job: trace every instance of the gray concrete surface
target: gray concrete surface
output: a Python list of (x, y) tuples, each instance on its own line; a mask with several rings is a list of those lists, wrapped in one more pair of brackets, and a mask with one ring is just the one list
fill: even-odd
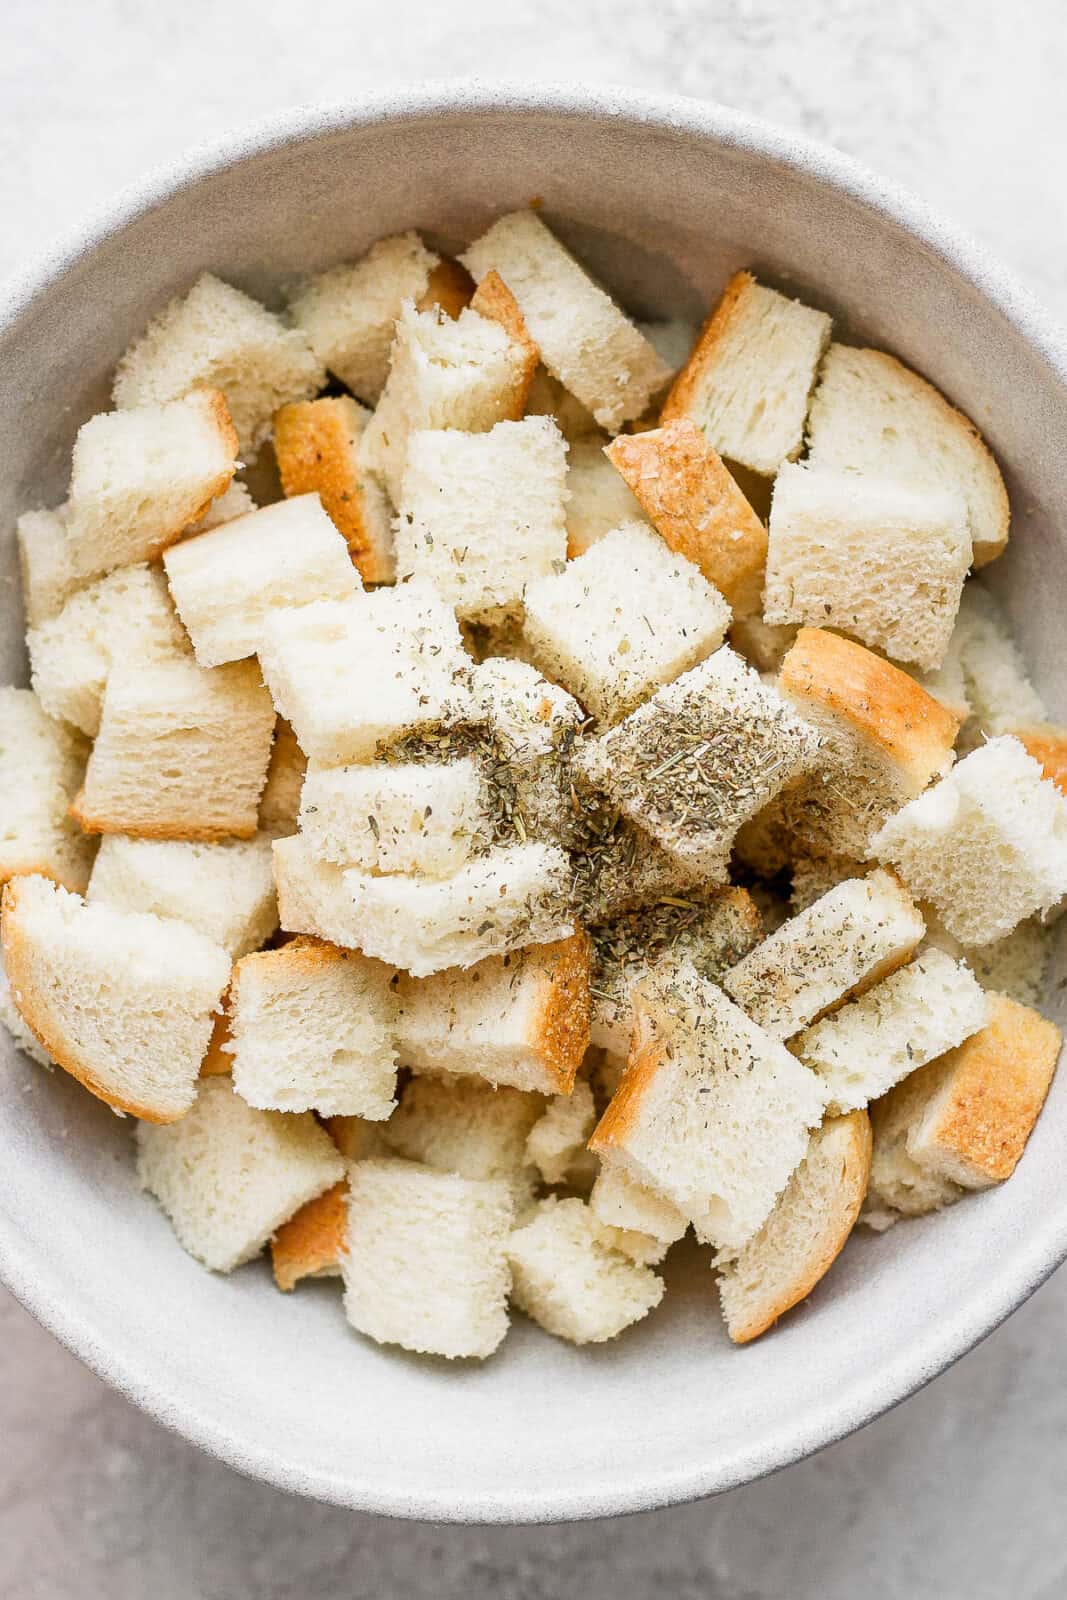
[[(55, 1344), (10, 1298), (0, 1297), (0, 1596), (54, 1600), (298, 1600), (605, 1599), (730, 1600), (1052, 1600), (1067, 1593), (1067, 1397), (1063, 1388), (1067, 1277), (1060, 1274), (985, 1345), (917, 1397), (849, 1441), (762, 1483), (705, 1504), (619, 1521), (546, 1529), (439, 1529), (396, 1524), (301, 1502), (240, 1479), (134, 1411)], [(837, 144), (904, 182), (984, 239), (1060, 314), (1067, 314), (1067, 195), (1062, 176), (1067, 19), (1058, 0), (1008, 7), (989, 1), (873, 4), (866, 0), (735, 0), (730, 4), (669, 0), (411, 0), (392, 8), (355, 0), (156, 1), (5, 0), (0, 14), (0, 276), (117, 188), (191, 143), (286, 105), (424, 76), (466, 73), (608, 81), (715, 97)]]

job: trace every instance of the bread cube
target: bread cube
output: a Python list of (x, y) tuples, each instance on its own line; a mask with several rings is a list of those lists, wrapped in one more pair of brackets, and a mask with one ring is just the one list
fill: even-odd
[(115, 833), (102, 839), (86, 892), (87, 901), (133, 912), (149, 912), (189, 923), (226, 950), (234, 961), (260, 947), (277, 927), (277, 908), (273, 882), (271, 838), (263, 833), (249, 839), (211, 843), (131, 838)]
[(1067, 730), (1049, 723), (1042, 723), (1013, 730), (1015, 736), (1029, 755), (1035, 759), (1041, 767), (1044, 777), (1052, 781), (1061, 792), (1067, 795)]
[(311, 850), (323, 860), (342, 866), (356, 866), (369, 873), (417, 873), (445, 879), (463, 867), (480, 839), (484, 842), (490, 824), (479, 769), (469, 757), (449, 763), (411, 763), (330, 768), (310, 767), (304, 783), (300, 814), (300, 829)]
[(603, 724), (616, 723), (650, 694), (702, 660), (722, 643), (729, 620), (729, 609), (720, 595), (685, 558), (672, 553), (654, 533), (639, 524), (625, 524), (608, 534), (561, 573), (534, 581), (527, 587), (525, 636), (539, 668), (566, 688)]
[(324, 385), (325, 373), (301, 329), (287, 328), (282, 320), (252, 298), (208, 273), (202, 274), (187, 294), (173, 299), (152, 319), (144, 333), (129, 347), (116, 370), (113, 393), (115, 405), (123, 409), (174, 400), (205, 385), (223, 391), (244, 459), (253, 458), (270, 432), (271, 418), (282, 404), (312, 396)]
[(358, 595), (347, 601), (322, 601), (273, 614), (265, 624), (259, 652), (263, 674), (279, 713), (290, 722), (308, 759), (327, 766), (370, 760), (379, 746), (410, 730), (459, 719), (469, 708), (469, 693), (462, 680), (468, 664), (453, 611), (425, 585), (412, 584)]
[(182, 1118), (192, 1104), (200, 1065), (212, 1031), (212, 1016), (230, 976), (228, 953), (201, 933), (179, 922), (85, 902), (41, 876), (29, 874), (10, 882), (4, 892), (2, 922), (3, 959), (15, 1005), (35, 1036), (58, 1064), (113, 1108), (158, 1123)]
[(821, 367), (808, 422), (809, 456), (815, 468), (842, 468), (917, 487), (946, 489), (962, 495), (967, 504), (975, 566), (982, 566), (1002, 552), (1007, 542), (1010, 511), (1006, 490), (997, 464), (974, 425), (924, 379), (884, 352), (835, 344), (831, 344)]
[(470, 432), (485, 432), (501, 421), (521, 418), (528, 381), (523, 350), (498, 323), (467, 309), (454, 322), (433, 311), (420, 313), (407, 303), (398, 318), (388, 381), (361, 443), (361, 462), (383, 482), (394, 504), (399, 504), (410, 435), (423, 430), (455, 429)]
[(71, 814), (87, 833), (126, 833), (138, 837), (212, 841), (228, 837), (251, 838), (257, 830), (259, 798), (265, 782), (275, 716), (254, 662), (243, 662), (208, 670), (186, 660), (148, 665), (113, 668), (106, 689), (99, 733), (85, 773), (84, 786), (71, 805)]
[(401, 1096), (399, 1107), (380, 1131), (388, 1152), (442, 1172), (451, 1172), (468, 1179), (496, 1179), (505, 1182), (512, 1191), (517, 1209), (527, 1207), (537, 1178), (526, 1152), (527, 1135), (543, 1111), (543, 1097), (507, 1087), (497, 1088), (477, 1079), (459, 1079), (434, 1075), (411, 1078)]
[(736, 832), (794, 778), (813, 768), (820, 753), (817, 736), (760, 677), (726, 646), (657, 692), (652, 699), (584, 749), (580, 761), (588, 781), (600, 786), (630, 820), (650, 833), (670, 853), (708, 882), (725, 881), (729, 854)]
[(530, 842), (494, 849), (470, 861), (449, 879), (432, 879), (399, 875), (375, 876), (354, 868), (343, 869), (343, 882), (351, 903), (351, 922), (359, 948), (420, 978), (452, 967), (469, 968), (487, 956), (503, 954), (529, 944), (543, 944), (566, 938), (572, 926), (566, 895), (566, 858), (557, 847)]
[(48, 717), (33, 691), (3, 686), (0, 690), (0, 884), (15, 874), (39, 872), (72, 890), (83, 891), (89, 879), (94, 847), (70, 820), (68, 806), (84, 775), (87, 752), (85, 741), (70, 728)]
[(0, 959), (0, 1025), (10, 1036), (20, 1051), (40, 1065), (50, 1070), (56, 1065), (52, 1057), (39, 1041), (23, 1019), (12, 996), (10, 982)]
[(366, 583), (392, 582), (395, 576), (391, 511), (382, 487), (360, 463), (360, 446), (370, 413), (349, 396), (329, 396), (310, 401), (296, 402), (280, 409), (274, 419), (273, 446), (285, 495), (294, 498), (315, 494), (347, 545), (351, 559)]
[(908, 964), (795, 1037), (791, 1045), (795, 1053), (823, 1081), (829, 1110), (839, 1113), (857, 1109), (886, 1093), (899, 1080), (969, 1037), (987, 1023), (987, 997), (966, 965), (955, 961), (940, 949), (925, 949)]
[(514, 296), (528, 330), (547, 369), (591, 411), (599, 425), (616, 433), (625, 421), (643, 414), (652, 396), (669, 380), (669, 370), (654, 348), (533, 212), (525, 209), (500, 218), (459, 257), (479, 283), (494, 269)]
[(981, 1189), (1006, 1180), (1014, 1171), (1043, 1106), (1055, 1071), (1062, 1041), (1060, 1030), (1040, 1015), (1002, 995), (991, 995), (988, 1025), (900, 1087), (910, 1090), (907, 1141), (908, 1155), (926, 1171), (968, 1190)]
[(98, 733), (105, 688), (113, 659), (127, 666), (189, 657), (190, 642), (173, 608), (162, 571), (154, 566), (138, 565), (119, 569), (71, 596), (55, 616), (28, 630), (27, 639), (33, 687), (47, 713), (70, 723), (92, 738)]
[(442, 1071), (484, 1079), (490, 1083), (549, 1094), (569, 1094), (589, 1041), (589, 941), (582, 932), (498, 956), (492, 956), (463, 971), (442, 971), (431, 977), (401, 976), (398, 986), (398, 1046), (401, 1063), (418, 1071)]
[(1067, 799), (1014, 737), (1000, 736), (965, 757), (940, 782), (889, 819), (871, 842), (871, 853), (894, 866), (917, 898), (930, 901), (949, 933), (966, 945), (985, 945), (1008, 934), (1023, 918), (1057, 909), (1067, 892)]
[(172, 594), (201, 666), (214, 667), (254, 655), (262, 643), (266, 621), (275, 612), (316, 602), (345, 601), (363, 588), (342, 538), (313, 493), (264, 507), (181, 544), (165, 554), (164, 565)]
[(380, 1343), (450, 1358), (486, 1358), (497, 1348), (507, 1332), (509, 1275), (506, 1251), (512, 1215), (512, 1195), (506, 1183), (498, 1180), (474, 1180), (400, 1160), (366, 1160), (351, 1167), (347, 1248), (342, 1260), (346, 1316), (354, 1328)]
[(827, 1093), (820, 1079), (687, 962), (665, 974), (651, 973), (635, 993), (636, 1026), (626, 1073), (589, 1144), (608, 1169), (620, 1165), (627, 1175), (670, 1201), (710, 1243), (732, 1248), (742, 1245), (762, 1225), (806, 1150), (809, 1130), (821, 1121)]
[[(625, 479), (605, 453), (599, 438), (571, 443), (568, 451), (566, 521), (568, 558), (573, 559), (585, 553), (594, 543), (624, 523), (643, 523), (647, 521), (640, 504)], [(619, 436), (632, 443), (630, 436)]]
[(71, 568), (66, 532), (66, 505), (53, 510), (43, 509), (27, 511), (18, 518), (16, 528), (25, 619), (28, 627), (36, 627), (55, 616), (61, 609), (78, 582)]
[(766, 529), (718, 455), (692, 420), (683, 416), (661, 428), (615, 439), (605, 452), (669, 548), (690, 560), (729, 603), (735, 619), (759, 613), (768, 545)]
[(234, 478), (223, 492), (212, 501), (202, 516), (185, 530), (182, 538), (191, 538), (225, 524), (258, 509), (257, 504), (246, 484)]
[(433, 273), (441, 259), (426, 248), (414, 231), (377, 240), (360, 260), (336, 266), (302, 281), (290, 301), (290, 314), (309, 342), (317, 358), (361, 399), (370, 405), (376, 402), (387, 381), (395, 324), (406, 301), (419, 302), (427, 293)]
[(236, 464), (238, 441), (222, 394), (216, 389), (200, 390), (176, 400), (96, 415), (80, 428), (73, 450), (67, 530), (67, 552), (73, 577), (85, 581), (131, 563), (156, 559), (229, 485)]
[(950, 656), (958, 657), (965, 686), (965, 693), (976, 729), (988, 734), (1001, 734), (1048, 720), (1048, 710), (1031, 681), (1019, 649), (1012, 638), (1004, 614), (993, 596), (980, 583), (972, 581), (965, 585), (955, 632), (950, 643)]
[(590, 929), (593, 947), (591, 1043), (623, 1057), (628, 1053), (633, 1025), (633, 990), (652, 968), (689, 960), (702, 976), (718, 983), (763, 937), (763, 920), (750, 894), (745, 889), (733, 888), (719, 891), (694, 890), (618, 916)]
[(971, 541), (966, 504), (960, 493), (841, 470), (786, 464), (776, 478), (770, 523), (764, 615), (771, 624), (796, 622), (840, 629), (892, 657), (932, 672), (946, 655), (971, 557)]
[(465, 618), (490, 620), (519, 611), (527, 583), (561, 569), (566, 557), (565, 501), (566, 445), (553, 422), (542, 417), (498, 423), (486, 433), (466, 433), (451, 429), (411, 433), (398, 502), (396, 553), (398, 576), (425, 578)]
[(682, 370), (675, 379), (660, 416), (664, 425), (686, 416), (700, 427), (717, 453), (767, 477), (774, 476), (784, 461), (795, 460), (801, 451), (810, 396), (818, 366), (830, 339), (830, 317), (759, 284), (750, 272), (739, 272), (732, 277)]
[(909, 895), (890, 874), (878, 869), (865, 878), (848, 879), (789, 919), (721, 979), (723, 989), (766, 1031), (784, 1041), (846, 1000), (865, 991), (909, 960), (923, 937), (926, 924)]
[(794, 711), (819, 734), (822, 744), (817, 768), (782, 795), (783, 818), (803, 853), (841, 855), (864, 859), (873, 836), (886, 818), (951, 766), (957, 719), (905, 672), (860, 645), (824, 630), (802, 628), (783, 662), (777, 689)]
[(306, 774), (307, 763), (290, 725), (281, 718), (277, 718), (266, 781), (259, 802), (259, 823), (262, 830), (277, 838), (284, 837), (297, 831), (302, 789)]
[(250, 1107), (225, 1078), (212, 1078), (201, 1084), (193, 1108), (182, 1120), (166, 1130), (141, 1123), (137, 1128), (138, 1172), (142, 1186), (155, 1196), (170, 1220), (181, 1247), (210, 1270), (227, 1273), (258, 1255), (271, 1236), (306, 1204), (339, 1183), (345, 1177), (344, 1162), (330, 1139), (309, 1113), (291, 1117)]
[(246, 956), (234, 967), (230, 995), (233, 1080), (236, 1091), (254, 1107), (291, 1112), (314, 1110), (323, 1115), (357, 1115), (371, 1121), (385, 1120), (394, 1108), (396, 1085), (395, 997), (390, 986), (391, 970), (358, 954), (315, 939), (301, 937), (275, 949)]
[(512, 1296), (516, 1305), (548, 1332), (577, 1345), (606, 1342), (648, 1314), (662, 1299), (664, 1285), (658, 1275), (606, 1244), (596, 1219), (583, 1200), (549, 1198), (540, 1202), (532, 1220), (512, 1233), (506, 1248), (512, 1275)]
[[(474, 290), (468, 302), (472, 310), (484, 317), (499, 324), (508, 335), (516, 349), (520, 375), (516, 400), (516, 415), (522, 416), (532, 382), (540, 364), (540, 352), (530, 333), (514, 295), (495, 270), (488, 272), (475, 289), (473, 279), (459, 263), (453, 263), (457, 270), (463, 273)], [(458, 311), (450, 313), (458, 316)]]
[(695, 887), (698, 876), (647, 834), (619, 813), (616, 807), (589, 790), (575, 766), (571, 823), (565, 838), (569, 854), (570, 898), (576, 919), (587, 927), (609, 922), (623, 913), (655, 904), (666, 898), (685, 896)]
[(869, 1119), (865, 1111), (853, 1111), (849, 1115), (827, 1119), (811, 1136), (807, 1152), (760, 1231), (738, 1251), (718, 1260), (720, 1304), (731, 1340), (739, 1345), (754, 1340), (810, 1294), (840, 1253), (856, 1221), (866, 1193), (871, 1164), (872, 1137)]
[(583, 1080), (576, 1080), (570, 1094), (553, 1096), (542, 1114), (529, 1130), (526, 1146), (527, 1158), (537, 1169), (546, 1185), (566, 1183), (569, 1174), (583, 1153), (596, 1121), (596, 1110), (591, 1086)]
[(683, 1238), (688, 1228), (688, 1221), (677, 1208), (661, 1196), (636, 1182), (621, 1166), (606, 1166), (601, 1168), (589, 1194), (589, 1206), (608, 1243), (633, 1259), (651, 1266), (662, 1260), (671, 1245)]
[(527, 836), (557, 843), (569, 842), (572, 814), (570, 750), (585, 715), (575, 699), (524, 661), (494, 656), (479, 663), (470, 674), (475, 717), (484, 720), (489, 747), (482, 759), (495, 800), (498, 834), (522, 840)]
[(276, 1231), (270, 1242), (273, 1275), (278, 1288), (283, 1292), (289, 1292), (304, 1278), (339, 1277), (347, 1229), (348, 1197), (347, 1181), (342, 1181), (306, 1203)]
[(273, 840), (274, 871), (280, 926), (288, 932), (309, 934), (348, 948), (360, 948), (360, 938), (353, 911), (352, 899), (345, 885), (344, 869), (316, 858), (303, 834), (295, 833)]

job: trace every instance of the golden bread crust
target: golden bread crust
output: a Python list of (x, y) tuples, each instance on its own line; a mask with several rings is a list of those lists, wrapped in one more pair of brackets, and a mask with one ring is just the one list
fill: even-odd
[(430, 272), (424, 292), (416, 303), (417, 311), (426, 311), (437, 307), (454, 321), (470, 303), (475, 291), (475, 281), (458, 260), (450, 257), (442, 257)]
[(328, 516), (345, 539), (353, 561), (366, 583), (390, 582), (395, 574), (392, 546), (377, 538), (366, 508), (357, 446), (363, 423), (356, 402), (346, 395), (286, 404), (274, 416), (274, 449), (285, 497), (317, 492)]
[(584, 930), (577, 929), (569, 938), (538, 948), (537, 957), (547, 963), (549, 981), (535, 1017), (531, 1045), (554, 1081), (556, 1092), (567, 1095), (572, 1092), (575, 1078), (589, 1045), (592, 1006), (589, 988), (592, 954), (592, 943)]
[(664, 402), (660, 417), (661, 425), (691, 415), (695, 401), (718, 357), (720, 343), (735, 323), (745, 315), (747, 297), (756, 289), (756, 280), (750, 272), (740, 271), (730, 279), (718, 303), (706, 321), (686, 362), (677, 375)]
[(222, 818), (217, 822), (193, 824), (179, 819), (169, 820), (146, 819), (133, 813), (90, 811), (85, 803), (85, 793), (83, 788), (73, 798), (68, 808), (68, 814), (86, 834), (102, 834), (117, 833), (136, 838), (178, 840), (192, 842), (219, 842), (228, 839), (251, 839), (258, 830), (258, 806), (251, 811)]
[(1067, 730), (1048, 724), (1044, 724), (1012, 730), (1023, 746), (1042, 766), (1045, 777), (1053, 782), (1063, 793), (1067, 795)]
[(766, 529), (700, 428), (687, 417), (680, 417), (657, 429), (632, 436), (621, 435), (604, 449), (669, 548), (693, 562), (728, 601), (736, 617), (747, 616), (760, 609), (768, 540)]
[(274, 1278), (280, 1291), (290, 1292), (301, 1279), (338, 1266), (345, 1247), (347, 1223), (347, 1180), (343, 1180), (327, 1191), (308, 1202), (280, 1227), (270, 1242)]
[(495, 269), (491, 269), (481, 281), (470, 302), (472, 310), (502, 327), (518, 353), (519, 367), (516, 397), (510, 420), (520, 420), (524, 415), (531, 385), (540, 360), (540, 351), (530, 335), (518, 304), (507, 285)]

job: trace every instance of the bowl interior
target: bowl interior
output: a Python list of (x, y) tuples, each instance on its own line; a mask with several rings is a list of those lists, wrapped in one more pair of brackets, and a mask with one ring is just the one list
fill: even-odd
[[(219, 1280), (183, 1255), (159, 1211), (135, 1188), (129, 1128), (59, 1074), (42, 1073), (3, 1038), (0, 1074), (0, 1268), (33, 1310), (91, 1364), (151, 1411), (243, 1469), (291, 1488), (367, 1509), (442, 1518), (554, 1518), (640, 1508), (732, 1485), (786, 1462), (859, 1424), (935, 1373), (1003, 1317), (1067, 1251), (1067, 1082), (1057, 1081), (1024, 1161), (1010, 1185), (880, 1239), (857, 1235), (814, 1300), (750, 1350), (734, 1351), (721, 1328), (705, 1252), (682, 1253), (661, 1309), (612, 1347), (576, 1352), (519, 1320), (501, 1352), (486, 1366), (447, 1365), (378, 1349), (347, 1331), (331, 1284), (279, 1297), (262, 1265)], [(305, 118), (304, 135), (235, 146), (226, 162), (154, 195), (65, 264), (0, 329), (0, 575), (4, 576), (0, 666), (4, 681), (26, 681), (12, 524), (19, 510), (63, 498), (74, 431), (106, 398), (109, 369), (152, 311), (206, 267), (271, 300), (292, 275), (357, 254), (379, 235), (417, 225), (440, 244), (459, 246), (500, 212), (542, 197), (547, 218), (636, 313), (698, 315), (741, 265), (833, 312), (845, 337), (890, 349), (925, 372), (982, 426), (1007, 473), (1015, 515), (1012, 551), (993, 573), (1053, 712), (1067, 712), (1059, 664), (1063, 539), (1055, 509), (1067, 501), (1063, 380), (1026, 316), (931, 226), (919, 233), (874, 187), (865, 191), (843, 163), (793, 148), (709, 108), (561, 96), (477, 97), (455, 91), (347, 117)], [(1053, 979), (1052, 1014), (1064, 1009)]]

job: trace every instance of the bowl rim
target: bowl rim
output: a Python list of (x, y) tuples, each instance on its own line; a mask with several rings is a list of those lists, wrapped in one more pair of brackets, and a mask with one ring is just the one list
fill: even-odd
[[(580, 1494), (554, 1490), (468, 1495), (451, 1487), (401, 1497), (378, 1488), (372, 1478), (312, 1470), (254, 1446), (168, 1385), (166, 1374), (148, 1370), (136, 1350), (120, 1351), (93, 1326), (91, 1314), (66, 1304), (60, 1285), (46, 1285), (16, 1230), (0, 1211), (0, 1278), (28, 1311), (90, 1369), (156, 1420), (243, 1474), (293, 1493), (364, 1512), (437, 1522), (515, 1524), (598, 1518), (688, 1502), (742, 1486), (837, 1442), (920, 1389), (993, 1331), (1067, 1258), (1067, 1209), (1033, 1227), (998, 1271), (980, 1305), (966, 1302), (930, 1330), (928, 1338), (846, 1391), (821, 1400), (809, 1421), (747, 1442), (728, 1457), (648, 1474), (623, 1488), (587, 1486)], [(430, 119), (448, 114), (616, 119), (758, 155), (811, 177), (902, 227), (973, 286), (1044, 359), (1067, 391), (1067, 340), (1036, 298), (981, 245), (898, 184), (829, 146), (713, 101), (604, 85), (589, 87), (563, 81), (427, 79), (358, 96), (353, 101), (296, 105), (193, 148), (125, 188), (0, 284), (0, 331), (15, 324), (44, 293), (110, 237), (190, 186), (285, 145), (313, 142), (353, 128)]]

